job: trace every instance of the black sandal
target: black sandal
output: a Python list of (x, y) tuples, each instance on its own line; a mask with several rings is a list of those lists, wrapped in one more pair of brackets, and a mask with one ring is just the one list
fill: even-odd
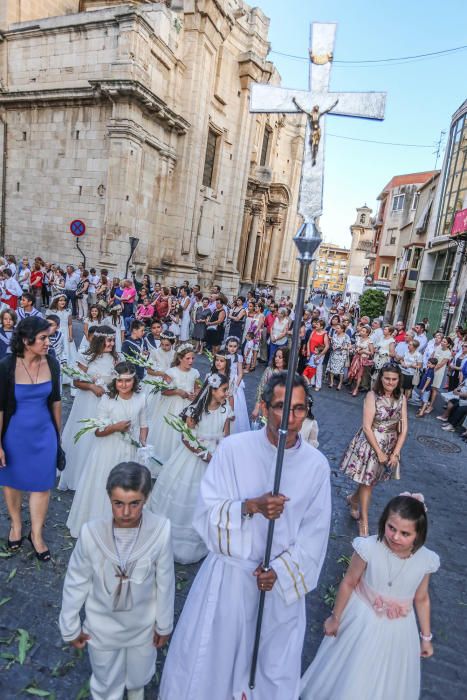
[[(13, 540), (7, 539), (7, 547), (10, 552), (15, 552), (19, 550), (22, 546), (24, 539), (24, 537), (22, 537), (18, 540)], [(11, 529), (10, 527), (10, 531), (11, 533)]]
[(51, 560), (51, 554), (49, 550), (50, 549), (47, 549), (43, 552), (38, 552), (35, 547), (32, 541), (31, 533), (30, 531), (26, 538), (28, 539), (38, 560), (44, 562)]

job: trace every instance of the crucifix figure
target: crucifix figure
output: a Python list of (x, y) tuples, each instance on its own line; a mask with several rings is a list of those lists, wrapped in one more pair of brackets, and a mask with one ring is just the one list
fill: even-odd
[(307, 116), (307, 130), (300, 188), (299, 211), (306, 222), (314, 222), (322, 213), (323, 176), (324, 172), (324, 150), (325, 114), (380, 120), (384, 119), (384, 113), (386, 94), (377, 92), (330, 92), (329, 88), (334, 51), (336, 23), (313, 23), (311, 34), (309, 91), (287, 89), (279, 86), (255, 84), (252, 86), (250, 111), (257, 113), (295, 113), (304, 112)]
[(339, 100), (336, 100), (332, 106), (327, 109), (320, 112), (319, 105), (314, 105), (312, 111), (310, 112), (305, 108), (299, 104), (294, 96), (292, 99), (298, 110), (307, 115), (310, 132), (310, 142), (312, 157), (312, 166), (316, 166), (316, 159), (321, 138), (320, 118), (324, 115), (332, 111), (336, 106)]

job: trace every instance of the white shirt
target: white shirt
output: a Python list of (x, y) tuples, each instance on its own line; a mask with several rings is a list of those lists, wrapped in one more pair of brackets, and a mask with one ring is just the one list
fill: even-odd
[(420, 334), (415, 334), (414, 339), (418, 340), (419, 344), (418, 351), (423, 354), (424, 351), (427, 345), (428, 341), (426, 334), (427, 333), (424, 333)]
[(99, 276), (95, 275), (90, 275), (88, 276), (89, 284), (88, 293), (93, 294), (96, 292), (96, 285), (98, 284), (99, 280)]
[(65, 290), (72, 291), (76, 291), (78, 284), (80, 280), (80, 274), (75, 271), (69, 275), (67, 272), (65, 279)]
[(379, 344), (381, 341), (383, 337), (383, 331), (380, 327), (373, 330), (370, 335), (370, 341), (373, 345), (376, 348)]

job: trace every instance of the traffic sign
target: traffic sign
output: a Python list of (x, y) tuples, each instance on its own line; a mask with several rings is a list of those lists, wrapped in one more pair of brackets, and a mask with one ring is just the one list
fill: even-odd
[(84, 222), (80, 220), (73, 220), (70, 224), (70, 230), (73, 235), (77, 237), (83, 236), (86, 230), (86, 226)]

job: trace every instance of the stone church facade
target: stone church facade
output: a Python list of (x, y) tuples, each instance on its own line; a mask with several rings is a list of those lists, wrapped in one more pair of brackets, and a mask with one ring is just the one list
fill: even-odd
[(146, 272), (173, 283), (188, 279), (205, 287), (217, 283), (228, 293), (267, 283), (288, 294), (293, 290), (296, 276), (295, 248), (291, 240), (301, 221), (296, 213), (304, 134), (303, 117), (288, 115), (253, 115), (248, 112), (251, 81), (279, 83), (281, 77), (268, 59), (268, 20), (259, 9), (247, 6), (242, 0), (175, 0), (162, 2), (99, 0), (3, 0), (0, 9), (0, 248), (7, 253), (37, 255), (62, 263), (82, 260), (68, 226), (73, 219), (84, 220), (87, 230), (80, 242), (88, 266), (107, 267), (111, 274), (122, 275), (130, 252), (129, 237), (139, 238), (133, 261), (138, 274)]

